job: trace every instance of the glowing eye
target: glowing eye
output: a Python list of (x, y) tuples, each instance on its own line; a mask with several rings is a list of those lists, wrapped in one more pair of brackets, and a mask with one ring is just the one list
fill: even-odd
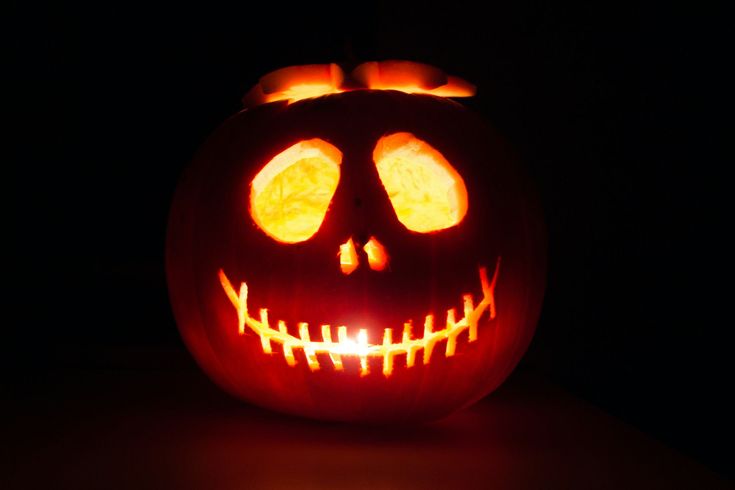
[(381, 180), (399, 221), (411, 231), (426, 233), (445, 229), (456, 225), (461, 222), (467, 211), (467, 191), (462, 178), (441, 153), (425, 142), (406, 132), (381, 137), (374, 150), (373, 156)]
[(342, 153), (334, 146), (318, 138), (309, 140), (300, 141), (277, 155), (260, 170), (251, 183), (250, 204), (250, 213), (257, 225), (268, 235), (278, 241), (286, 243), (295, 243), (307, 240), (317, 232), (323, 221), (339, 180)]

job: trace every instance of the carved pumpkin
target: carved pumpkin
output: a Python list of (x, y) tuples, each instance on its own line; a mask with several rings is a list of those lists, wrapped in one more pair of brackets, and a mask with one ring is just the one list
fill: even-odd
[(346, 77), (337, 65), (314, 65), (286, 68), (266, 76), (244, 98), (246, 109), (226, 121), (204, 145), (181, 181), (172, 206), (167, 241), (167, 273), (171, 300), (179, 329), (190, 351), (207, 374), (225, 390), (253, 403), (287, 413), (329, 420), (376, 422), (423, 421), (439, 418), (490, 393), (507, 377), (523, 355), (533, 335), (543, 293), (545, 273), (545, 240), (538, 206), (533, 193), (501, 141), (478, 117), (451, 98), (474, 95), (473, 85), (416, 62), (364, 63)]

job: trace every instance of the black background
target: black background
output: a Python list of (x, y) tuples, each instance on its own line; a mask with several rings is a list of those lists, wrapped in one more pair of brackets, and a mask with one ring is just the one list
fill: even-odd
[(480, 92), (466, 104), (487, 116), (523, 157), (539, 187), (550, 233), (548, 290), (537, 334), (520, 368), (534, 370), (720, 472), (733, 472), (724, 447), (731, 439), (732, 371), (729, 357), (731, 282), (725, 237), (731, 222), (725, 201), (729, 185), (719, 144), (732, 120), (724, 112), (724, 69), (729, 65), (723, 12), (655, 7), (533, 5), (516, 2), (488, 4), (484, 13), (454, 1), (439, 8), (401, 3), (291, 5), (262, 2), (230, 8), (179, 4), (169, 7), (99, 4), (36, 7), (23, 13), (9, 40), (14, 56), (6, 76), (19, 88), (6, 94), (21, 110), (11, 120), (21, 147), (12, 186), (16, 248), (5, 266), (22, 273), (8, 284), (12, 306), (21, 310), (17, 321), (10, 321), (12, 341), (4, 357), (14, 396), (34, 389), (35, 372), (73, 366), (101, 370), (119, 365), (144, 368), (152, 362), (138, 352), (184, 352), (168, 304), (163, 267), (163, 251), (168, 207), (178, 178), (199, 145), (217, 125), (240, 108), (239, 99), (264, 73), (293, 64), (405, 59), (430, 63), (476, 83)]

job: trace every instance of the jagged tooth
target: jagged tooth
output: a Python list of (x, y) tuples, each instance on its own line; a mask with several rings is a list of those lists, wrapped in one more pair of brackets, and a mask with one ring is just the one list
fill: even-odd
[(268, 311), (266, 308), (262, 308), (259, 310), (260, 314), (260, 321), (262, 329), (259, 333), (262, 348), (264, 353), (268, 354), (272, 354), (272, 349), (271, 345), (270, 338), (267, 333), (270, 329), (268, 318)]
[(299, 336), (303, 343), (302, 348), (304, 352), (309, 368), (313, 371), (319, 370), (320, 366), (314, 350), (312, 347), (307, 322), (298, 323)]
[(496, 262), (496, 265), (491, 282), (487, 284), (486, 270), (483, 278), (483, 270), (480, 271), (481, 275), (481, 281), (483, 285), (483, 289), (484, 301), (489, 301), (489, 313), (490, 319), (494, 319), (496, 316), (496, 306), (494, 292), (497, 283), (500, 265), (501, 265), (501, 257), (499, 256)]
[[(291, 343), (287, 341), (282, 341), (283, 350), (283, 354), (286, 361), (288, 365), (292, 367), (296, 365), (296, 361), (294, 356)], [(284, 336), (288, 336), (287, 326), (283, 320), (278, 320), (278, 329), (280, 333)]]
[(463, 306), (465, 318), (469, 318), (469, 316), (473, 313), (474, 309), (474, 303), (472, 294), (464, 294), (463, 297)]
[(456, 350), (456, 336), (451, 333), (449, 333), (447, 337), (447, 344), (445, 354), (446, 357), (450, 357), (454, 355)]
[(365, 329), (360, 329), (358, 332), (357, 338), (357, 342), (358, 346), (363, 347), (367, 347), (368, 345), (368, 339), (367, 330)]
[[(224, 290), (230, 301), (239, 313), (240, 307), (240, 299), (238, 294), (222, 269), (219, 269), (218, 274), (219, 279), (220, 283)], [(245, 294), (247, 295), (247, 289)], [(242, 292), (242, 286), (241, 289)]]
[[(488, 280), (487, 272), (487, 268), (483, 266), (479, 268), (479, 272), (482, 291), (484, 296), (487, 296), (488, 292), (489, 292), (490, 284)], [(499, 258), (498, 261), (499, 263)]]
[(287, 342), (283, 344), (283, 349), (284, 357), (288, 365), (292, 367), (296, 365), (296, 361), (293, 352), (292, 348), (291, 343)]
[(464, 309), (464, 313), (465, 319), (468, 325), (469, 341), (472, 342), (476, 340), (478, 335), (477, 330), (477, 315), (475, 315), (473, 298), (471, 294), (465, 294), (463, 297)]
[(266, 334), (262, 333), (260, 335), (261, 345), (264, 353), (267, 354), (272, 354), (272, 348), (271, 344), (270, 339)]
[(446, 327), (449, 331), (450, 330), (455, 327), (456, 321), (456, 311), (454, 308), (450, 308), (452, 309), (447, 310), (446, 323)]
[[(322, 337), (323, 341), (331, 347), (333, 343), (331, 333), (331, 329), (330, 325), (326, 324), (321, 326)], [(343, 366), (340, 354), (335, 354), (330, 352), (329, 355), (334, 367), (338, 371), (343, 371)]]
[(383, 354), (383, 373), (386, 377), (391, 375), (393, 368), (393, 360), (394, 354), (389, 348), (392, 344), (392, 329), (387, 327), (384, 331), (383, 342), (383, 346), (386, 348)]
[[(347, 331), (346, 326), (338, 326), (337, 331), (337, 341), (339, 345), (344, 345), (348, 340), (347, 335)], [(338, 370), (343, 370), (343, 364), (339, 356), (340, 361), (339, 362), (339, 368), (336, 363), (334, 367)]]
[(322, 325), (321, 326), (322, 341), (330, 345), (332, 343), (331, 334), (331, 330), (330, 325), (326, 324)]
[(430, 360), (436, 341), (436, 340), (432, 334), (433, 332), (433, 327), (434, 319), (433, 315), (430, 314), (425, 317), (424, 328), (424, 334), (423, 338), (425, 343), (424, 342), (423, 359), (423, 364), (428, 364)]
[(416, 353), (416, 349), (410, 347), (406, 350), (407, 354), (406, 363), (407, 367), (413, 367), (415, 363)]
[(245, 326), (247, 318), (249, 317), (247, 307), (248, 288), (246, 283), (244, 281), (241, 285), (238, 298), (238, 331), (241, 336), (245, 333)]
[(246, 317), (248, 314), (247, 302), (248, 294), (248, 287), (246, 283), (242, 281), (240, 288), (238, 297), (239, 305), (241, 310)]
[(357, 336), (357, 343), (362, 352), (364, 352), (359, 355), (360, 359), (360, 376), (366, 376), (369, 372), (369, 366), (367, 360), (368, 337), (366, 329), (360, 329)]
[(295, 356), (293, 355), (293, 351), (291, 347), (290, 343), (283, 344), (284, 357), (287, 363), (290, 367), (294, 367), (296, 364)]
[(481, 284), (483, 293), (483, 301), (489, 301), (489, 306), (490, 318), (494, 319), (496, 314), (494, 296), (494, 290), (497, 283), (500, 265), (501, 265), (501, 257), (498, 256), (492, 279), (488, 282), (487, 271), (486, 267), (481, 267), (479, 271)]
[(422, 337), (426, 338), (432, 334), (433, 332), (433, 315), (429, 314), (430, 315), (426, 315), (424, 325), (424, 336)]
[(410, 321), (404, 323), (404, 326), (402, 338), (402, 343), (409, 344), (406, 348), (406, 363), (407, 367), (412, 367), (415, 363), (416, 349), (411, 346), (410, 343), (413, 335), (412, 330), (412, 324)]
[(447, 343), (445, 352), (445, 356), (449, 357), (454, 355), (456, 348), (456, 340), (457, 336), (456, 325), (456, 316), (455, 309), (453, 308), (447, 311), (447, 323), (446, 327), (447, 335)]
[(409, 320), (409, 322), (405, 322), (404, 325), (402, 337), (402, 343), (406, 343), (410, 341), (412, 336), (412, 324)]
[[(340, 345), (344, 345), (348, 340), (347, 339), (347, 329), (344, 325), (340, 325), (337, 329), (337, 341)], [(341, 357), (340, 360), (340, 365), (339, 370), (341, 370), (345, 367), (342, 364)]]

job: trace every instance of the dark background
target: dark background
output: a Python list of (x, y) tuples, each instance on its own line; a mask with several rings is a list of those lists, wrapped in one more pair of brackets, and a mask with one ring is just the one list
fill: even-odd
[(207, 135), (240, 107), (239, 98), (265, 73), (292, 64), (406, 59), (430, 63), (476, 83), (480, 92), (466, 104), (485, 115), (521, 154), (539, 186), (550, 234), (548, 291), (537, 334), (519, 369), (533, 370), (723, 474), (733, 474), (725, 447), (732, 439), (732, 370), (729, 358), (731, 283), (725, 235), (731, 222), (726, 205), (727, 180), (720, 143), (732, 120), (724, 113), (724, 68), (730, 65), (722, 12), (671, 7), (567, 6), (542, 7), (516, 2), (488, 3), (486, 14), (454, 1), (440, 8), (394, 2), (301, 6), (263, 2), (234, 9), (180, 4), (173, 7), (99, 4), (39, 6), (23, 13), (11, 36), (12, 64), (5, 76), (20, 87), (8, 94), (21, 110), (14, 118), (21, 148), (12, 182), (16, 253), (6, 258), (8, 270), (20, 270), (20, 277), (6, 286), (20, 319), (11, 322), (11, 342), (4, 358), (10, 397), (35, 390), (45, 369), (130, 367), (145, 369), (174, 356), (188, 361), (169, 308), (162, 265), (168, 207), (179, 175)]

